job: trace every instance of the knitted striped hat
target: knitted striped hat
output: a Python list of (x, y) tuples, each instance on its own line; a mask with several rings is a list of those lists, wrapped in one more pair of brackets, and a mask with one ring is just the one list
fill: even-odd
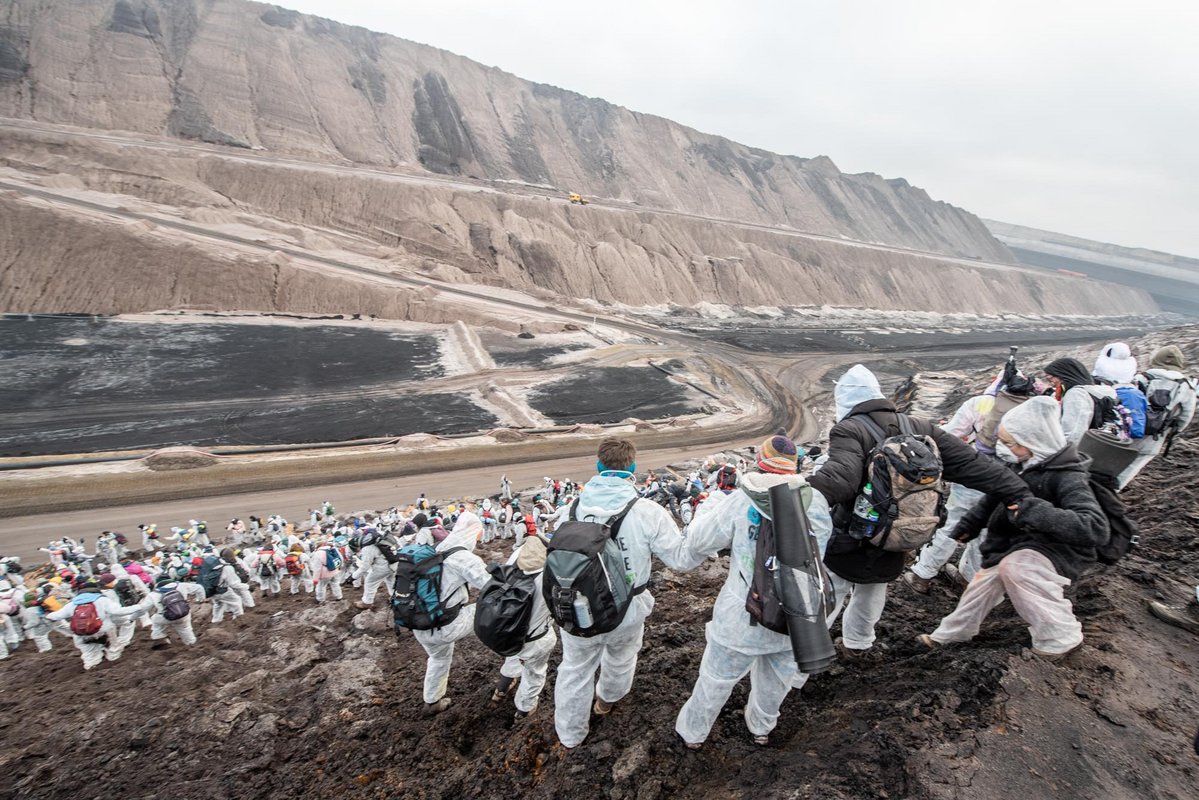
[(798, 464), (798, 455), (796, 446), (788, 437), (781, 435), (775, 435), (766, 439), (757, 449), (757, 465), (759, 469), (765, 472), (780, 474), (796, 473)]

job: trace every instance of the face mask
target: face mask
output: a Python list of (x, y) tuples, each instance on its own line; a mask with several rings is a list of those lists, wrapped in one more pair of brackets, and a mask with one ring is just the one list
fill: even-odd
[(997, 442), (995, 446), (995, 452), (997, 457), (1006, 462), (1012, 464), (1017, 464), (1021, 462), (1017, 456), (1007, 445), (1002, 442)]

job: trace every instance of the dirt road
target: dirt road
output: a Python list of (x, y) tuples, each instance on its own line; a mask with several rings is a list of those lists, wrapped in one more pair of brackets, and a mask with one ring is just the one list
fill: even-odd
[[(134, 544), (140, 546), (137, 530), (138, 523), (156, 523), (164, 533), (173, 525), (186, 525), (189, 519), (207, 520), (212, 530), (221, 533), (231, 518), (277, 513), (289, 520), (304, 520), (308, 511), (327, 499), (341, 512), (382, 509), (394, 505), (402, 507), (414, 501), (422, 491), (435, 500), (498, 493), (501, 474), (507, 474), (515, 490), (539, 484), (545, 476), (586, 480), (594, 473), (594, 461), (584, 456), (501, 466), (434, 472), (419, 476), (333, 484), (255, 493), (226, 494), (196, 499), (159, 502), (0, 519), (0, 555), (19, 555), (27, 564), (42, 561), (38, 549), (56, 536), (86, 537), (90, 543), (103, 530), (119, 530), (128, 534)], [(722, 449), (711, 444), (698, 447), (667, 448), (642, 452), (638, 459), (638, 471), (662, 467), (677, 461), (705, 456)], [(757, 443), (743, 440), (733, 446)]]

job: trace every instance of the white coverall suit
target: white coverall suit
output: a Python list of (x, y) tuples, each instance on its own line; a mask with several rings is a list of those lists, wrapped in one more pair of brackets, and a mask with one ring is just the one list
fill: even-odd
[[(520, 678), (514, 701), (517, 710), (529, 714), (536, 706), (546, 680), (549, 660), (556, 646), (558, 640), (551, 617), (542, 592), (543, 570), (525, 571), (525, 575), (535, 575), (535, 598), (529, 624), (529, 637), (521, 651), (505, 659), (500, 671), (505, 678)], [(520, 550), (513, 554), (507, 563), (515, 565), (520, 555)]]
[(103, 625), (96, 635), (87, 637), (71, 634), (74, 644), (80, 652), (85, 670), (90, 670), (104, 660), (110, 641), (115, 641), (115, 632), (110, 616), (111, 612), (116, 605), (115, 601), (100, 592), (86, 592), (76, 596), (60, 610), (47, 615), (49, 621), (70, 620), (77, 604), (91, 602), (95, 603), (95, 611)]
[[(1174, 398), (1174, 402), (1170, 407), (1171, 411), (1177, 409), (1176, 427), (1180, 433), (1190, 424), (1194, 417), (1196, 409), (1196, 394), (1195, 387), (1184, 374), (1175, 370), (1152, 368), (1138, 376), (1138, 386), (1144, 391), (1152, 380), (1158, 379), (1175, 381), (1178, 385)], [(1118, 477), (1119, 489), (1126, 487), (1147, 464), (1160, 453), (1164, 446), (1167, 438), (1164, 433), (1157, 436), (1147, 436), (1133, 442), (1138, 450), (1138, 455), (1133, 461)]]
[(239, 590), (248, 592), (248, 586), (238, 576), (233, 566), (226, 562), (222, 568), (221, 575), (218, 585), (225, 587), (226, 591), (215, 594), (210, 598), (213, 604), (212, 624), (221, 623), (227, 611), (232, 619), (239, 617), (244, 613), (244, 606)]
[(280, 575), (285, 571), (285, 563), (283, 558), (276, 549), (266, 549), (256, 553), (250, 558), (247, 566), (252, 578), (258, 582), (264, 598), (268, 592), (273, 596), (277, 596), (281, 591)]
[(333, 550), (341, 555), (333, 544), (324, 544), (312, 553), (310, 565), (312, 570), (315, 587), (315, 600), (319, 603), (324, 603), (327, 589), (332, 592), (333, 600), (343, 600), (342, 585), (342, 569), (331, 570), (327, 569), (328, 557), (328, 551)]
[(151, 640), (168, 639), (168, 634), (175, 633), (183, 645), (193, 645), (197, 641), (192, 626), (192, 616), (191, 612), (176, 620), (169, 620), (164, 616), (163, 599), (165, 593), (172, 590), (177, 591), (188, 603), (190, 608), (194, 608), (206, 599), (203, 587), (191, 582), (172, 582), (164, 585), (149, 593), (142, 603), (142, 607), (147, 613), (151, 613)]
[[(654, 598), (647, 589), (634, 597), (621, 624), (612, 631), (585, 638), (562, 631), (562, 660), (558, 669), (555, 688), (555, 726), (560, 742), (567, 747), (577, 747), (587, 737), (592, 703), (595, 695), (607, 703), (618, 702), (630, 691), (643, 641), (644, 623), (654, 608)], [(630, 509), (619, 530), (617, 538), (626, 557), (626, 578), (633, 587), (644, 587), (651, 574), (651, 556), (657, 556), (672, 570), (685, 571), (698, 565), (669, 512), (652, 501), (641, 499)], [(619, 473), (607, 473), (591, 478), (581, 494), (576, 518), (603, 523), (620, 511), (638, 495), (633, 484)]]
[[(952, 556), (960, 543), (949, 537), (957, 523), (973, 506), (983, 498), (983, 493), (959, 484), (950, 484), (950, 494), (946, 504), (946, 522), (938, 530), (931, 541), (920, 550), (918, 558), (911, 571), (920, 578), (933, 580)], [(967, 442), (975, 436), (988, 415), (995, 400), (987, 394), (971, 398), (961, 405), (950, 420), (942, 427), (947, 432)], [(968, 582), (981, 566), (980, 546), (985, 536), (985, 532), (967, 544), (959, 560), (958, 570)]]
[(362, 548), (359, 555), (360, 563), (353, 577), (356, 582), (361, 581), (363, 586), (362, 603), (369, 605), (373, 604), (377, 592), (382, 588), (384, 595), (389, 597), (391, 585), (394, 581), (394, 568), (376, 545), (372, 544)]
[(431, 705), (446, 695), (455, 642), (473, 633), (475, 605), (469, 602), (468, 584), (480, 590), (491, 578), (483, 561), (473, 552), (478, 538), (482, 532), (482, 523), (474, 513), (466, 512), (460, 516), (457, 523), (445, 539), (435, 546), (438, 553), (457, 547), (466, 548), (448, 556), (442, 564), (440, 596), (446, 608), (461, 604), (461, 609), (455, 619), (445, 626), (429, 631), (413, 631), (414, 637), (425, 650), (428, 656), (423, 693), (424, 702)]
[(52, 649), (52, 644), (49, 637), (49, 633), (58, 627), (47, 620), (44, 612), (38, 605), (32, 606), (23, 606), (20, 613), (20, 617), (26, 640), (33, 641), (38, 652), (46, 652)]
[[(752, 623), (745, 604), (754, 569), (758, 526), (751, 518), (764, 516), (746, 490), (767, 494), (771, 486), (788, 484), (795, 488), (805, 484), (801, 476), (752, 472), (742, 475), (740, 488), (726, 495), (717, 493), (701, 506), (687, 530), (686, 541), (699, 560), (731, 546), (729, 572), (705, 630), (707, 642), (694, 690), (678, 714), (675, 729), (686, 743), (703, 743), (736, 684), (749, 674), (751, 688), (743, 714), (749, 731), (755, 736), (768, 735), (777, 724), (780, 706), (793, 686), (801, 686), (807, 677), (798, 670), (789, 636)], [(810, 490), (814, 505), (825, 505), (823, 496)], [(831, 520), (826, 512), (817, 517), (831, 530)]]

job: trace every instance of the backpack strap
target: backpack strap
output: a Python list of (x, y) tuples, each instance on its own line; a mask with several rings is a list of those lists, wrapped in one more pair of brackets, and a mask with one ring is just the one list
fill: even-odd
[(615, 539), (625, 518), (632, 508), (640, 498), (635, 496), (618, 514), (607, 521), (610, 528), (610, 538)]
[[(887, 433), (866, 413), (860, 413), (849, 418), (861, 423), (875, 440), (875, 446), (881, 445), (888, 437)], [(903, 415), (897, 414), (897, 417), (900, 421), (901, 431), (903, 427)]]

